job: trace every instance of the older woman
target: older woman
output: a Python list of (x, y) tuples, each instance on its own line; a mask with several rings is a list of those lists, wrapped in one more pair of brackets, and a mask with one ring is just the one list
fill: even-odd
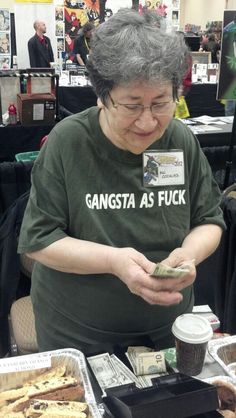
[[(195, 266), (211, 254), (218, 246), (224, 224), (219, 206), (220, 192), (212, 177), (211, 170), (197, 140), (188, 128), (173, 118), (178, 91), (187, 70), (188, 52), (183, 40), (178, 35), (163, 33), (148, 15), (141, 16), (134, 11), (123, 9), (97, 28), (93, 34), (88, 69), (90, 78), (98, 97), (98, 106), (67, 118), (53, 128), (33, 168), (31, 193), (20, 236), (19, 252), (25, 252), (36, 261), (32, 279), (32, 296), (39, 349), (44, 350), (75, 346), (88, 354), (97, 351), (111, 350), (115, 344), (139, 344), (146, 336), (159, 348), (172, 345), (171, 326), (177, 315), (193, 310), (193, 285), (196, 275)], [(151, 276), (158, 260), (172, 268), (188, 264), (188, 273), (182, 278), (164, 278)]]

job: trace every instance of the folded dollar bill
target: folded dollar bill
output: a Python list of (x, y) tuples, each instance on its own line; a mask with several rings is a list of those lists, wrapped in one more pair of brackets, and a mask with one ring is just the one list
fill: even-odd
[(155, 268), (151, 276), (160, 277), (171, 277), (175, 278), (182, 277), (189, 273), (189, 268), (186, 266), (180, 267), (176, 267), (174, 268), (161, 263), (157, 263)]
[(157, 352), (150, 348), (141, 346), (134, 347), (130, 346), (127, 351), (126, 355), (130, 362), (134, 372), (135, 376), (146, 375), (150, 375), (164, 373), (166, 372), (166, 368), (165, 357), (164, 353), (159, 351)]

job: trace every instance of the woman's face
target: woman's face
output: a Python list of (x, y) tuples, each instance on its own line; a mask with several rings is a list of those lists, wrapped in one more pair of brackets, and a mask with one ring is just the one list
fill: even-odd
[[(156, 141), (161, 138), (166, 129), (173, 117), (175, 106), (172, 94), (172, 86), (171, 82), (160, 83), (156, 84), (140, 83), (136, 82), (126, 86), (114, 87), (110, 93), (111, 98), (105, 106), (98, 102), (101, 108), (100, 117), (100, 121), (101, 127), (104, 133), (111, 141), (117, 147), (131, 152), (135, 154), (140, 154)], [(145, 106), (145, 109), (141, 110), (140, 114), (134, 116), (129, 114), (125, 107), (120, 106), (120, 104), (139, 105)], [(158, 108), (161, 102), (160, 108), (165, 109), (160, 111), (151, 111), (150, 106), (156, 104)], [(114, 105), (112, 104), (113, 99)], [(163, 106), (161, 105), (167, 103)]]

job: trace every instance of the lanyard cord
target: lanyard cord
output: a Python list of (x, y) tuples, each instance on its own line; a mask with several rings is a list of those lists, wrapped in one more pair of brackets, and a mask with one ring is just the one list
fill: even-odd
[(84, 37), (85, 44), (88, 52), (89, 52), (89, 47), (86, 37)]

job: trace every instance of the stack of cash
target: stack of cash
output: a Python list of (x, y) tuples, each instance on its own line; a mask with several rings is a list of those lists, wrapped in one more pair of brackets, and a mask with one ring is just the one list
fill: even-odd
[(166, 372), (166, 368), (165, 359), (164, 353), (159, 351), (155, 351), (150, 348), (141, 346), (136, 346), (132, 347), (128, 347), (128, 351), (127, 351), (126, 355), (130, 362), (133, 369), (135, 375), (137, 376), (158, 374)]
[(189, 268), (186, 264), (186, 266), (176, 267), (174, 268), (161, 263), (157, 263), (155, 268), (151, 276), (158, 277), (166, 277), (179, 278), (184, 276), (189, 273)]
[(152, 379), (163, 375), (167, 374), (164, 353), (160, 352), (156, 352), (149, 347), (129, 347), (126, 355), (129, 360), (134, 371), (134, 373), (121, 361), (113, 354), (105, 353), (90, 357), (88, 357), (88, 361), (104, 394), (107, 388), (133, 383), (139, 388), (143, 388), (152, 386)]

